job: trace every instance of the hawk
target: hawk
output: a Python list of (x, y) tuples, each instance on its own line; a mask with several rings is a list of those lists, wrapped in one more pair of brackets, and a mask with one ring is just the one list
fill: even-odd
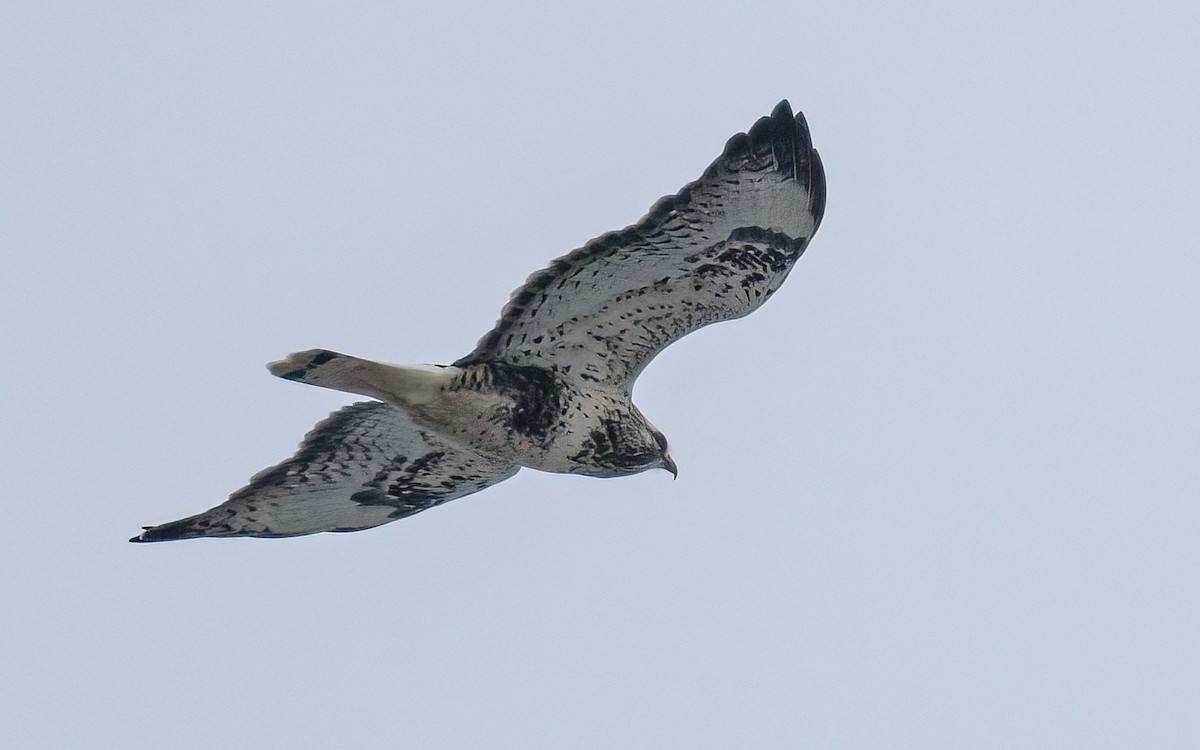
[(384, 364), (326, 350), (303, 351), (267, 365), (272, 375), (372, 398), (336, 411), (307, 434), (293, 457), (258, 474), (224, 503), (197, 515), (145, 529), (134, 543), (203, 537), (285, 537), (325, 531), (346, 532), (378, 526), (479, 491), (513, 476), (520, 468), (614, 478), (661, 467), (676, 475), (666, 439), (631, 402), (632, 387), (641, 370), (668, 344), (705, 325), (746, 316), (765, 302), (782, 284), (820, 225), (825, 205), (825, 175), (802, 113), (794, 116), (786, 99), (747, 131), (731, 137), (718, 159), (694, 182), (656, 203), (639, 223), (593, 240), (534, 274), (512, 295), (498, 322), (471, 353), (450, 365), (406, 366)]

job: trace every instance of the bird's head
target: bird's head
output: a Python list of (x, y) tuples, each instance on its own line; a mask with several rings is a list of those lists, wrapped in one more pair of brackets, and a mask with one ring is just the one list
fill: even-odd
[(629, 466), (634, 470), (630, 473), (660, 468), (667, 470), (677, 479), (678, 469), (668, 450), (668, 442), (664, 434), (653, 426), (639, 414), (635, 415), (640, 418), (636, 435), (627, 437), (623, 452)]
[(668, 452), (666, 437), (643, 417), (635, 408), (630, 412), (601, 420), (599, 429), (594, 430), (585, 442), (585, 449), (591, 469), (585, 472), (595, 476), (626, 476), (654, 469), (662, 468), (677, 476), (678, 468)]
[(673, 476), (673, 478), (677, 478), (678, 474), (677, 466), (669, 454), (667, 440), (664, 434), (656, 429), (651, 428), (653, 437), (659, 452), (659, 467), (669, 471)]

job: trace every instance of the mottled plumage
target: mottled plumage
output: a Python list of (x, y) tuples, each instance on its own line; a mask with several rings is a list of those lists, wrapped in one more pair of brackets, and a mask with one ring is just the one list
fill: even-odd
[(321, 349), (298, 353), (268, 367), (280, 377), (378, 398), (341, 409), (313, 428), (294, 457), (257, 475), (226, 502), (199, 515), (147, 529), (131, 541), (155, 541), (206, 536), (289, 536), (324, 531), (350, 531), (376, 526), (477, 491), (512, 476), (520, 467), (604, 477), (627, 475), (658, 467), (675, 472), (665, 438), (630, 401), (633, 381), (651, 359), (670, 343), (704, 325), (749, 315), (779, 288), (820, 224), (825, 202), (824, 174), (802, 115), (793, 116), (786, 100), (749, 130), (730, 139), (721, 155), (697, 181), (657, 203), (639, 223), (594, 240), (531, 276), (505, 307), (500, 320), (471, 353), (449, 366), (391, 366)]

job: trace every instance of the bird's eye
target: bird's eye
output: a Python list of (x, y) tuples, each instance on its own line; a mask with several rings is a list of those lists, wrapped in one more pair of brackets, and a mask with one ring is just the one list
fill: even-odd
[(664, 434), (655, 430), (652, 434), (655, 441), (661, 451), (666, 452), (667, 448), (667, 441)]

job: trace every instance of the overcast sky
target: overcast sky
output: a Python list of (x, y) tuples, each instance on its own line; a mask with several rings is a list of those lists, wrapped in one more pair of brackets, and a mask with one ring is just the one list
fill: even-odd
[[(3, 529), (0, 533), (0, 746), (19, 748), (1008, 748), (1195, 747), (1200, 745), (1200, 301), (1196, 220), (1200, 191), (1200, 13), (1194, 3), (599, 3), (588, 7), (374, 3), (42, 3), (0, 8), (0, 343)], [(704, 170), (726, 142), (785, 97), (806, 114), (829, 176), (826, 221), (783, 289), (757, 314), (692, 335), (658, 358), (637, 384), (639, 407), (670, 439), (679, 470), (604, 481), (526, 472), (488, 491), (403, 521), (355, 534), (129, 545), (138, 528), (204, 510), (292, 451), (305, 429), (353, 397), (271, 378), (264, 363), (315, 346), (396, 362), (449, 362), (470, 350), (526, 275), (597, 234), (626, 225)]]

